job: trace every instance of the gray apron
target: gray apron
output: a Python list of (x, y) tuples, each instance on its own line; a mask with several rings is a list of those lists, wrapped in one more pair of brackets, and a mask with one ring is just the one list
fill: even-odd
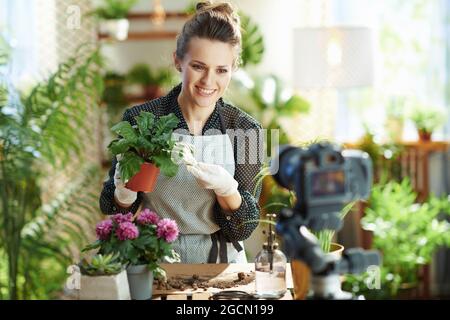
[[(177, 222), (180, 232), (178, 239), (173, 244), (173, 248), (180, 256), (182, 263), (201, 263), (234, 262), (243, 263), (247, 262), (242, 242), (227, 243), (219, 226), (214, 222), (213, 209), (216, 199), (214, 191), (200, 187), (192, 174), (188, 172), (185, 165), (181, 164), (176, 176), (169, 178), (160, 173), (154, 191), (143, 195), (143, 208), (148, 208), (155, 211), (160, 217), (173, 219)], [(194, 155), (197, 161), (213, 164), (222, 165), (233, 177), (235, 169), (234, 156), (231, 142), (227, 134), (196, 136), (179, 134), (174, 132), (171, 138), (177, 141), (191, 143), (196, 147)], [(226, 132), (219, 112), (222, 128), (222, 133)]]

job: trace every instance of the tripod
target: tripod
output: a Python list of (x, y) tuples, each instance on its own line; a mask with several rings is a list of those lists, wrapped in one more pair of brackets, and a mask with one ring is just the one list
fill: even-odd
[[(315, 222), (304, 220), (301, 214), (291, 209), (283, 209), (280, 213), (280, 217), (276, 227), (277, 232), (282, 236), (287, 254), (291, 258), (303, 261), (311, 271), (312, 276), (310, 286), (312, 294), (310, 299), (326, 299), (349, 300), (355, 299), (352, 293), (341, 291), (340, 275), (345, 274), (359, 274), (365, 272), (369, 266), (380, 265), (380, 257), (378, 252), (374, 250), (366, 251), (360, 248), (354, 248), (345, 250), (341, 258), (337, 258), (331, 255), (328, 255), (323, 252), (316, 237), (308, 230), (309, 225), (322, 225), (327, 230), (327, 221), (323, 219), (322, 224)], [(340, 226), (334, 224), (334, 230), (338, 230)], [(327, 218), (323, 215), (322, 219)], [(358, 300), (362, 297), (356, 297)]]

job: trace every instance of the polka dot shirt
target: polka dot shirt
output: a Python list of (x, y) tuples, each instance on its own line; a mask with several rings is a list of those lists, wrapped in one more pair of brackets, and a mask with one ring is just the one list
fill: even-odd
[[(263, 135), (261, 125), (253, 118), (242, 110), (219, 99), (214, 110), (203, 127), (202, 135), (217, 134), (217, 130), (225, 129), (231, 140), (234, 149), (235, 167), (234, 179), (239, 183), (238, 190), (242, 198), (242, 204), (237, 210), (231, 213), (224, 212), (216, 200), (213, 211), (214, 222), (219, 225), (227, 240), (232, 242), (246, 240), (259, 224), (255, 220), (259, 219), (260, 211), (258, 201), (261, 190), (261, 186), (256, 187), (256, 177), (262, 166)], [(152, 112), (157, 118), (173, 112), (178, 118), (179, 122), (177, 129), (189, 130), (176, 99), (181, 91), (181, 83), (173, 89), (166, 96), (152, 100), (141, 105), (135, 106), (126, 110), (123, 116), (123, 121), (129, 121), (132, 125), (136, 125), (135, 117), (143, 111)], [(109, 172), (109, 179), (104, 182), (103, 189), (100, 196), (100, 208), (104, 214), (124, 213), (137, 211), (142, 201), (142, 193), (138, 192), (137, 199), (130, 208), (122, 208), (114, 202), (114, 173), (117, 159), (113, 158), (112, 166)]]

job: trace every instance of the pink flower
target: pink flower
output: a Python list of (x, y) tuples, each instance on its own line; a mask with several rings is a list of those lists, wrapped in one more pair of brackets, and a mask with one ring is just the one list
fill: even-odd
[(117, 224), (120, 224), (124, 222), (132, 222), (133, 216), (134, 215), (130, 212), (127, 214), (117, 214), (113, 215), (111, 219)]
[(175, 221), (170, 219), (161, 219), (157, 224), (157, 234), (158, 238), (164, 238), (166, 242), (172, 242), (176, 240), (178, 236), (179, 232), (178, 227)]
[(160, 219), (158, 215), (154, 212), (149, 210), (148, 208), (147, 208), (142, 211), (141, 212), (137, 218), (137, 222), (142, 225), (152, 224), (156, 224), (158, 223)]
[(139, 232), (136, 226), (131, 222), (126, 221), (121, 223), (120, 223), (116, 230), (116, 234), (119, 240), (123, 240), (122, 241), (130, 239), (134, 239), (138, 237), (139, 236)]
[(108, 219), (100, 222), (96, 225), (96, 230), (97, 238), (101, 240), (106, 240), (109, 236), (113, 227), (112, 220)]

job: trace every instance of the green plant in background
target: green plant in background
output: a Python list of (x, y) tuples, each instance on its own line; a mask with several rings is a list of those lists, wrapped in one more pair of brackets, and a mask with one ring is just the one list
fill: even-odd
[(109, 144), (108, 148), (113, 155), (121, 155), (120, 164), (121, 177), (127, 181), (140, 171), (141, 164), (148, 162), (155, 164), (156, 167), (160, 168), (162, 173), (167, 176), (172, 177), (176, 175), (179, 167), (171, 160), (171, 152), (175, 142), (170, 138), (179, 121), (177, 117), (173, 114), (163, 116), (158, 119), (150, 112), (142, 112), (136, 117), (137, 126), (133, 127), (128, 121), (121, 121), (110, 129), (120, 136)]
[[(254, 81), (251, 77), (243, 71), (234, 78), (232, 88), (234, 93), (228, 98), (240, 106), (258, 120), (264, 129), (275, 129), (279, 130), (279, 144), (285, 144), (289, 142), (288, 136), (281, 126), (281, 119), (294, 117), (300, 114), (309, 112), (310, 106), (309, 102), (292, 92), (284, 86), (282, 82), (277, 76), (273, 75), (257, 77)], [(271, 135), (268, 136), (267, 146), (271, 147)]]
[[(53, 257), (61, 262), (67, 262), (70, 257), (62, 248), (66, 248), (75, 242), (83, 240), (83, 227), (73, 220), (49, 229), (55, 232), (49, 237), (45, 237), (46, 223), (59, 216), (55, 211), (42, 205), (39, 182), (49, 167), (63, 169), (75, 154), (79, 154), (83, 146), (80, 142), (80, 135), (83, 131), (88, 108), (99, 99), (103, 86), (99, 70), (102, 60), (98, 51), (83, 45), (77, 50), (75, 57), (59, 65), (57, 71), (49, 77), (47, 81), (34, 87), (30, 94), (20, 101), (17, 94), (10, 90), (10, 97), (6, 107), (9, 112), (0, 112), (0, 204), (2, 209), (0, 219), (0, 244), (6, 255), (8, 264), (8, 288), (7, 297), (11, 299), (25, 298), (34, 293), (30, 290), (37, 288), (41, 284), (40, 275), (32, 268), (39, 268), (45, 260)], [(6, 74), (0, 73), (0, 80), (8, 79)], [(59, 210), (59, 201), (51, 204)], [(56, 230), (63, 230), (63, 233), (57, 235)], [(93, 218), (92, 210), (83, 215), (89, 214)], [(87, 202), (81, 205), (88, 207)], [(90, 177), (97, 176), (91, 173)]]
[(78, 265), (82, 274), (93, 276), (112, 275), (120, 273), (125, 268), (120, 261), (120, 254), (118, 253), (114, 254), (110, 253), (105, 255), (97, 254), (90, 258), (83, 258)]
[[(335, 234), (335, 230), (322, 230), (317, 232), (313, 232), (313, 233), (317, 238), (321, 246), (321, 248), (325, 253), (329, 253), (330, 251), (332, 240)], [(352, 209), (357, 201), (354, 201), (349, 203), (340, 211), (340, 219), (343, 220), (346, 216)]]
[(8, 90), (5, 84), (0, 84), (0, 108), (6, 106), (8, 99)]
[(110, 128), (116, 123), (120, 121), (124, 110), (128, 106), (128, 102), (125, 94), (126, 80), (125, 76), (115, 72), (109, 70), (104, 76), (104, 89), (102, 97), (102, 103), (106, 104), (107, 118), (107, 127)]
[(127, 81), (131, 84), (137, 84), (145, 86), (155, 85), (164, 88), (171, 86), (175, 83), (175, 75), (169, 67), (163, 67), (158, 69), (152, 70), (149, 65), (143, 63), (137, 64), (131, 68), (127, 75)]
[(367, 152), (371, 158), (373, 165), (374, 181), (377, 182), (385, 178), (399, 180), (401, 175), (401, 164), (398, 159), (403, 149), (402, 145), (396, 142), (386, 143), (379, 143), (375, 141), (375, 136), (367, 125), (364, 125), (365, 131), (364, 135), (359, 140), (354, 147), (355, 148)]
[(126, 82), (126, 77), (118, 73), (110, 71), (105, 74), (104, 79), (104, 84), (105, 86), (102, 97), (102, 101), (106, 103), (108, 107), (108, 110), (111, 115), (118, 113), (127, 103), (124, 91), (124, 89)]
[(240, 10), (239, 14), (241, 22), (242, 35), (242, 39), (241, 66), (245, 68), (247, 66), (251, 64), (256, 65), (260, 63), (263, 57), (265, 49), (264, 44), (264, 40), (261, 32), (258, 25), (253, 22), (250, 17), (241, 11)]
[(128, 13), (133, 6), (137, 3), (137, 0), (103, 0), (102, 5), (98, 7), (91, 13), (98, 17), (102, 19), (122, 19), (127, 17)]
[(440, 127), (446, 122), (447, 118), (447, 114), (445, 110), (436, 107), (421, 105), (417, 105), (412, 108), (409, 117), (412, 121), (419, 132), (427, 133), (431, 133)]
[[(418, 279), (418, 271), (420, 266), (430, 263), (433, 255), (440, 246), (450, 246), (450, 225), (441, 214), (450, 215), (450, 206), (448, 198), (439, 198), (432, 196), (423, 204), (415, 203), (417, 195), (413, 190), (410, 181), (406, 179), (399, 183), (392, 181), (375, 185), (372, 190), (369, 205), (361, 222), (364, 229), (373, 232), (373, 248), (379, 250), (383, 255), (382, 278), (382, 290), (377, 292), (363, 292), (369, 294), (374, 294), (380, 297), (391, 297), (396, 295), (399, 289), (406, 287), (413, 287), (417, 285)], [(350, 277), (351, 289), (358, 288), (362, 291), (366, 285), (360, 282), (364, 277), (354, 278)]]

